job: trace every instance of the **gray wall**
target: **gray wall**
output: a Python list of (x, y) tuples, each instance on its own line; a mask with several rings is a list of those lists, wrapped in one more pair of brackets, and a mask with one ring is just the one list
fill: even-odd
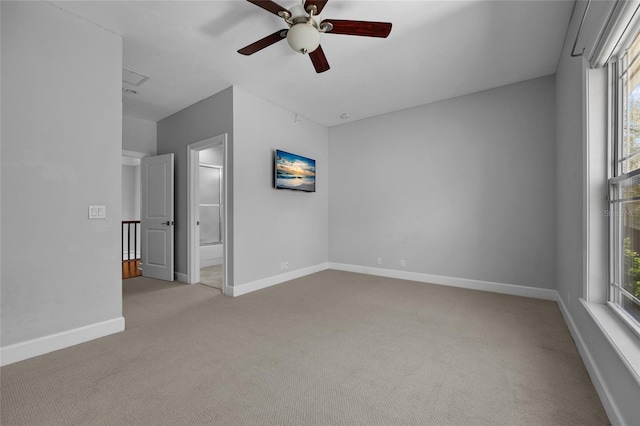
[[(173, 152), (176, 156), (176, 271), (184, 274), (187, 270), (187, 202), (186, 198), (187, 184), (186, 155), (187, 145), (227, 132), (229, 160), (225, 173), (231, 187), (228, 206), (232, 213), (226, 218), (231, 235), (225, 242), (231, 255), (228, 261), (227, 280), (230, 285), (239, 285), (280, 274), (280, 263), (288, 260), (290, 271), (325, 263), (328, 258), (328, 209), (327, 128), (301, 118), (296, 122), (295, 114), (236, 88), (229, 88), (163, 120), (158, 123), (158, 154)], [(277, 148), (288, 150), (317, 160), (319, 182), (317, 192), (311, 194), (273, 189), (273, 151)], [(298, 246), (291, 246), (292, 238), (296, 238)]]
[[(122, 39), (114, 34), (44, 2), (1, 2), (2, 106), (2, 165), (1, 170), (2, 226), (1, 329), (3, 347), (56, 333), (122, 317), (120, 247), (122, 114), (121, 91)], [(88, 205), (105, 204), (107, 218), (103, 220), (88, 220)]]
[(140, 220), (140, 195), (139, 191), (140, 185), (140, 166), (122, 165), (122, 182), (121, 187), (122, 195), (121, 220)]
[(329, 252), (331, 262), (376, 267), (376, 257), (382, 257), (382, 268), (400, 269), (400, 259), (406, 260), (406, 271), (451, 277), (552, 289), (555, 285), (555, 160), (555, 117), (554, 78), (550, 76), (330, 128), (329, 164), (330, 182), (330, 225)]
[[(326, 128), (269, 102), (234, 87), (234, 202), (235, 286), (287, 272), (322, 264), (328, 261), (328, 132)], [(273, 163), (275, 149), (284, 150), (316, 160), (316, 193), (273, 189), (274, 168)], [(289, 262), (289, 271), (280, 271), (281, 262)]]
[[(227, 133), (227, 150), (230, 162), (225, 170), (228, 185), (232, 189), (233, 183), (234, 122), (233, 115), (233, 91), (231, 87), (164, 119), (157, 123), (157, 154), (175, 153), (175, 269), (177, 273), (187, 274), (188, 270), (187, 259), (187, 236), (188, 232), (187, 215), (187, 195), (188, 187), (187, 164), (187, 146), (223, 133)], [(227, 218), (227, 225), (233, 235), (233, 200), (230, 196), (227, 208), (230, 213)], [(233, 284), (233, 259), (228, 259), (228, 267), (225, 271), (227, 282)], [(233, 236), (226, 241), (229, 252), (233, 254)]]
[(123, 126), (122, 149), (135, 152), (145, 153), (151, 155), (155, 155), (157, 151), (157, 124), (153, 122), (148, 121), (128, 116), (123, 116)]

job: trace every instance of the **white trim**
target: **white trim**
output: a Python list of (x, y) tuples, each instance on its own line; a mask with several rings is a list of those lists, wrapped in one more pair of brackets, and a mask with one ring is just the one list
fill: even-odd
[(122, 158), (122, 165), (127, 166), (133, 166), (135, 167), (140, 166), (141, 160), (137, 158), (135, 158), (127, 157), (123, 155)]
[[(606, 385), (601, 372), (596, 363), (574, 321), (562, 299), (558, 293), (557, 303), (571, 334), (598, 395), (612, 424), (626, 425), (620, 411)], [(588, 303), (581, 298), (581, 302), (589, 312)]]
[(187, 202), (187, 218), (188, 222), (187, 243), (187, 278), (186, 283), (191, 284), (199, 283), (200, 277), (200, 254), (197, 241), (199, 240), (197, 226), (199, 211), (191, 206), (199, 203), (199, 175), (196, 171), (196, 162), (198, 164), (200, 145), (208, 146), (211, 142), (212, 138), (193, 144), (187, 146), (187, 175), (188, 179)]
[(61, 332), (19, 343), (0, 348), (0, 365), (4, 366), (41, 355), (99, 338), (123, 331), (125, 330), (125, 321), (124, 317), (119, 317), (113, 319)]
[(232, 290), (229, 276), (232, 276), (231, 267), (230, 245), (233, 238), (232, 234), (229, 230), (229, 201), (233, 195), (230, 192), (232, 177), (232, 173), (230, 173), (229, 148), (227, 133), (222, 135), (223, 140), (222, 144), (223, 148), (223, 201), (224, 205), (223, 212), (223, 234), (222, 238), (223, 244), (223, 256), (222, 263), (223, 267), (222, 290), (224, 295), (231, 295)]
[(122, 164), (130, 166), (139, 166), (141, 162), (141, 159), (146, 157), (151, 156), (151, 154), (126, 150), (122, 150)]
[(617, 314), (614, 309), (620, 309), (616, 306), (613, 308), (607, 305), (595, 303), (590, 303), (581, 298), (580, 300), (602, 333), (606, 338), (613, 349), (623, 362), (636, 382), (640, 387), (640, 341), (635, 333)]
[(329, 267), (332, 269), (400, 279), (470, 289), (532, 298), (555, 301), (557, 297), (557, 293), (555, 290), (539, 288), (492, 282), (442, 276), (420, 273), (386, 269), (361, 266), (337, 263), (330, 262)]
[(295, 279), (299, 278), (318, 272), (329, 269), (329, 263), (323, 263), (313, 266), (296, 270), (247, 283), (237, 286), (230, 287), (231, 291), (231, 296), (235, 297), (249, 293)]
[(636, 0), (629, 0), (622, 2), (615, 2), (607, 17), (604, 21), (604, 25), (594, 47), (590, 62), (591, 68), (599, 68), (604, 66), (613, 57), (618, 57), (630, 43), (637, 32), (638, 20), (639, 19), (637, 11), (640, 6), (640, 3)]
[(582, 215), (583, 219), (582, 228), (583, 245), (582, 256), (582, 265), (583, 269), (582, 278), (582, 294), (589, 298), (590, 243), (590, 216), (591, 212), (590, 205), (591, 197), (590, 184), (591, 184), (589, 167), (590, 163), (590, 120), (589, 97), (590, 93), (589, 80), (589, 69), (585, 60), (582, 60), (581, 66), (582, 82), (582, 103), (585, 107), (582, 110), (582, 160), (581, 164), (586, 165), (583, 169), (582, 174), (582, 191), (583, 195), (582, 204)]
[(183, 283), (190, 284), (188, 281), (188, 275), (183, 273), (175, 272), (174, 271), (175, 279), (175, 280)]
[(150, 156), (154, 154), (145, 153), (127, 150), (122, 150), (122, 156), (125, 157), (141, 159)]
[(607, 286), (602, 284), (608, 282), (608, 248), (609, 242), (607, 217), (602, 213), (608, 208), (606, 200), (608, 195), (607, 166), (607, 144), (602, 144), (603, 140), (607, 141), (608, 87), (608, 78), (606, 69), (593, 70), (583, 66), (584, 77), (583, 104), (586, 105), (583, 119), (585, 124), (583, 138), (583, 162), (586, 166), (583, 171), (583, 266), (583, 289), (582, 294), (587, 301), (603, 303), (607, 300)]
[(329, 269), (386, 277), (462, 288), (533, 298), (554, 301), (558, 300), (556, 290), (529, 287), (500, 283), (449, 277), (402, 271), (367, 267), (363, 266), (328, 262), (301, 269), (232, 287), (232, 296), (238, 296), (318, 272)]

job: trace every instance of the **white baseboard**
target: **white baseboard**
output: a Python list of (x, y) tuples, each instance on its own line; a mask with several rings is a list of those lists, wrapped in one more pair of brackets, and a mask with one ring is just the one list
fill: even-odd
[(403, 271), (366, 267), (362, 266), (328, 262), (270, 277), (237, 286), (232, 287), (232, 295), (235, 297), (301, 277), (327, 269), (331, 269), (407, 280), (456, 287), (492, 292), (554, 301), (558, 298), (555, 290), (521, 286), (483, 281), (448, 277)]
[(500, 283), (442, 276), (420, 273), (369, 267), (354, 265), (329, 262), (329, 268), (331, 269), (386, 277), (421, 282), (491, 292), (547, 300), (556, 301), (557, 295), (556, 290), (529, 287)]
[(113, 319), (46, 336), (0, 348), (0, 365), (3, 366), (72, 346), (119, 332), (124, 331), (125, 327), (125, 321), (124, 317), (118, 317)]
[(317, 265), (292, 271), (274, 276), (239, 285), (237, 286), (230, 287), (232, 296), (235, 297), (272, 286), (288, 281), (318, 272), (328, 269), (328, 263), (323, 263)]
[(183, 273), (175, 272), (174, 273), (175, 279), (180, 282), (189, 284), (188, 279), (188, 275)]

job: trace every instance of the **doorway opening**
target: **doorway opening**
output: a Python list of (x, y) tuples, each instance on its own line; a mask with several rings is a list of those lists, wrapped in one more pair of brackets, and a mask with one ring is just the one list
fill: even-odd
[(141, 253), (140, 226), (140, 194), (141, 190), (140, 177), (140, 169), (141, 159), (149, 155), (144, 153), (122, 150), (122, 193), (121, 236), (122, 258), (122, 279), (137, 277), (142, 275), (140, 264)]
[(227, 161), (227, 154), (226, 133), (192, 144), (188, 145), (188, 198), (187, 202), (188, 216), (188, 239), (187, 243), (188, 271), (188, 284), (202, 284), (220, 289), (224, 294), (228, 294), (226, 275), (227, 247), (226, 209), (227, 187), (226, 171)]

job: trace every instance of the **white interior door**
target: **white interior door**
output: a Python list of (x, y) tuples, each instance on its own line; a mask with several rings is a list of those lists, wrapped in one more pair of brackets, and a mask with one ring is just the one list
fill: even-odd
[(145, 157), (141, 161), (141, 264), (143, 276), (170, 281), (174, 281), (174, 154), (167, 154), (159, 156)]

